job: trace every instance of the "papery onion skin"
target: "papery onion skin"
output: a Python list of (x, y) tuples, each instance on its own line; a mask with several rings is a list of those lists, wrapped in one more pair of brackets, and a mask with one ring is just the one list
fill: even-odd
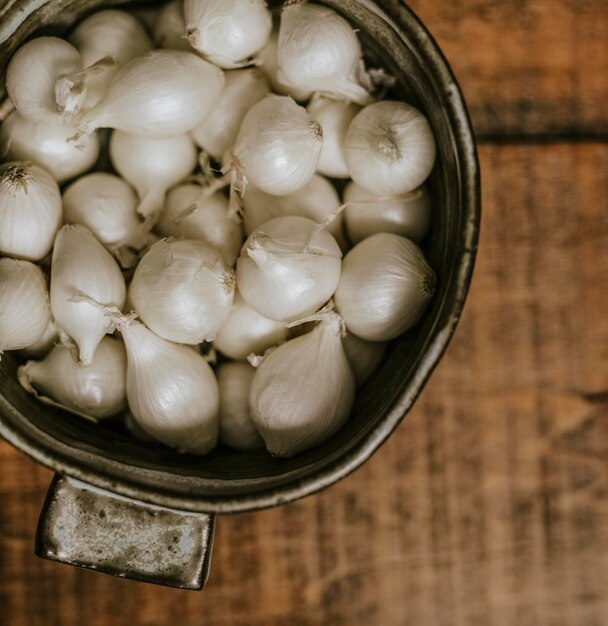
[(315, 173), (322, 145), (322, 132), (320, 126), (309, 117), (305, 110), (288, 97), (270, 95), (253, 106), (245, 118), (241, 127), (234, 152), (244, 171), (246, 179), (266, 193), (277, 195), (286, 195), (294, 192), (306, 185)]
[(112, 163), (116, 170), (136, 188), (141, 201), (137, 212), (146, 217), (161, 214), (166, 193), (169, 188), (179, 183), (189, 175), (196, 165), (197, 155), (196, 146), (189, 134), (181, 134), (170, 137), (155, 138), (129, 134), (119, 131), (114, 131), (110, 140), (109, 150)]
[(146, 433), (169, 446), (194, 454), (204, 454), (216, 447), (218, 436), (219, 389), (213, 371), (201, 355), (191, 348), (169, 342), (159, 337), (140, 323), (132, 322), (121, 329), (128, 355), (127, 376), (127, 396), (130, 409), (138, 424)]
[(359, 83), (358, 74), (362, 69), (362, 49), (355, 32), (348, 22), (331, 8), (309, 3), (294, 3), (285, 7), (282, 11), (278, 47), (279, 78), (300, 88), (329, 95), (337, 99), (343, 99), (366, 105), (370, 99), (368, 91)]
[(156, 50), (131, 61), (119, 69), (112, 82), (105, 97), (81, 118), (79, 126), (83, 133), (89, 133), (100, 127), (108, 127), (149, 138), (169, 137), (189, 132), (211, 111), (224, 86), (225, 79), (222, 71), (193, 53), (175, 50)]
[(334, 238), (310, 219), (288, 216), (274, 219), (264, 224), (249, 237), (237, 262), (237, 281), (240, 293), (249, 306), (265, 317), (279, 321), (294, 321), (315, 311), (331, 298), (339, 282), (341, 266), (341, 252)]
[(288, 83), (284, 76), (279, 77), (279, 70), (277, 53), (278, 49), (278, 40), (279, 36), (278, 29), (274, 29), (266, 45), (257, 55), (258, 60), (261, 64), (261, 67), (268, 77), (274, 92), (280, 95), (288, 96), (292, 97), (295, 101), (300, 103), (308, 101), (312, 97), (313, 92), (309, 90), (303, 90)]
[(268, 355), (262, 362), (253, 380), (250, 396), (250, 408), (253, 421), (264, 440), (269, 452), (282, 457), (289, 457), (319, 444), (326, 440), (344, 425), (353, 406), (355, 391), (354, 376), (342, 345), (340, 327), (333, 322), (322, 322), (310, 333), (287, 342)]
[(69, 141), (76, 133), (75, 129), (67, 124), (43, 122), (38, 123), (25, 119), (15, 109), (0, 126), (0, 149), (6, 160), (28, 160), (47, 170), (58, 183), (63, 183), (89, 170), (96, 163), (100, 150), (99, 139), (97, 133), (83, 137), (77, 142)]
[(319, 173), (329, 177), (345, 179), (350, 177), (345, 158), (344, 144), (347, 132), (351, 122), (360, 111), (360, 107), (350, 102), (333, 100), (325, 97), (318, 97), (313, 99), (307, 108), (308, 113), (321, 125), (323, 132), (323, 145), (317, 169)]
[[(266, 222), (277, 217), (292, 215), (308, 218), (319, 223), (323, 223), (335, 212), (340, 208), (340, 199), (336, 190), (328, 180), (319, 175), (314, 175), (306, 185), (294, 193), (283, 196), (275, 196), (265, 193), (252, 185), (248, 186), (243, 197), (245, 232), (250, 234)], [(332, 219), (331, 223), (327, 225), (326, 230), (333, 235), (342, 250), (346, 250), (346, 244), (343, 232), (343, 219), (342, 214), (338, 214)]]
[(55, 236), (61, 224), (62, 204), (58, 185), (49, 173), (41, 167), (26, 161), (5, 164), (0, 167), (0, 254), (31, 261), (38, 261), (44, 258), (52, 248)]
[[(165, 202), (165, 208), (156, 226), (157, 232), (164, 236), (205, 241), (218, 250), (229, 267), (233, 267), (238, 256), (243, 243), (243, 231), (241, 223), (237, 217), (230, 214), (228, 200), (219, 192), (209, 196), (204, 188), (194, 184), (184, 184), (173, 188), (167, 195)], [(193, 210), (190, 214), (184, 215), (189, 209)]]
[(262, 71), (256, 67), (247, 69), (228, 71), (225, 75), (226, 81), (224, 89), (220, 95), (214, 108), (199, 125), (193, 129), (192, 135), (197, 144), (209, 154), (220, 161), (225, 153), (234, 147), (243, 120), (250, 108), (269, 94), (270, 90), (268, 81)]
[(435, 275), (417, 245), (408, 239), (390, 233), (380, 233), (367, 238), (352, 249), (344, 258), (342, 273), (335, 297), (336, 305), (349, 331), (366, 341), (389, 341), (399, 336), (416, 324), (434, 295), (436, 284)]
[(121, 340), (106, 336), (99, 344), (92, 362), (88, 367), (81, 367), (74, 356), (71, 348), (59, 345), (55, 347), (43, 361), (29, 361), (19, 369), (19, 378), (40, 395), (50, 399), (68, 410), (98, 419), (108, 418), (123, 411), (127, 407), (126, 390), (126, 366), (127, 362), (125, 349)]
[[(33, 343), (21, 350), (21, 354), (24, 358), (33, 359), (42, 359), (49, 353), (52, 348), (60, 342), (58, 328), (51, 318), (46, 328), (42, 335)], [(49, 307), (49, 316), (50, 314), (50, 305)], [(48, 299), (48, 292), (47, 294), (47, 301)]]
[(272, 18), (264, 0), (184, 0), (184, 15), (189, 42), (199, 52), (220, 67), (229, 69), (235, 67), (265, 46), (272, 29)]
[(158, 15), (154, 29), (154, 38), (159, 47), (169, 49), (173, 49), (187, 51), (192, 51), (192, 47), (184, 36), (186, 30), (183, 12), (183, 4), (182, 0), (173, 0), (165, 5)]
[(343, 346), (353, 372), (357, 386), (359, 387), (365, 384), (381, 363), (386, 351), (386, 342), (371, 342), (363, 340), (351, 333), (347, 333), (343, 339)]
[(378, 195), (402, 194), (411, 192), (423, 184), (433, 170), (436, 154), (436, 145), (429, 122), (421, 112), (406, 103), (393, 101), (382, 101), (368, 106), (357, 115), (350, 125), (345, 141), (346, 160), (351, 177), (358, 184), (369, 191)]
[[(91, 363), (97, 347), (105, 335), (113, 329), (112, 323), (99, 305), (114, 307), (120, 310), (125, 305), (126, 289), (124, 278), (116, 262), (110, 254), (86, 227), (78, 225), (66, 225), (58, 232), (53, 252), (50, 296), (52, 313), (59, 328), (66, 332), (78, 346), (80, 361), (84, 367)], [(96, 302), (91, 302), (79, 300), (84, 296)]]
[(218, 332), (213, 346), (227, 357), (237, 360), (243, 360), (252, 354), (261, 355), (268, 349), (286, 340), (289, 332), (285, 323), (267, 318), (260, 315), (246, 303), (237, 290), (229, 317)]
[(16, 51), (8, 65), (6, 77), (6, 85), (9, 98), (22, 117), (33, 122), (59, 123), (63, 122), (63, 113), (59, 110), (55, 97), (55, 82), (60, 75), (73, 73), (82, 69), (81, 57), (77, 49), (65, 40), (54, 37), (39, 37), (29, 41)]
[(144, 323), (159, 336), (170, 341), (194, 345), (213, 339), (230, 314), (235, 288), (234, 274), (226, 265), (217, 251), (203, 241), (191, 240), (161, 240), (153, 245), (138, 265), (129, 290), (130, 302)]
[(96, 12), (84, 19), (74, 30), (69, 37), (69, 41), (78, 49), (81, 55), (83, 66), (88, 67), (106, 57), (111, 57), (118, 66), (108, 69), (99, 75), (91, 77), (87, 84), (86, 105), (90, 107), (98, 103), (104, 96), (119, 66), (123, 65), (135, 58), (148, 52), (152, 49), (152, 42), (143, 25), (132, 15), (124, 11), (110, 9)]
[(37, 342), (45, 332), (51, 319), (48, 296), (47, 282), (41, 269), (30, 262), (5, 258), (1, 258), (0, 263), (0, 356), (3, 351), (23, 349)]
[(102, 172), (97, 172), (80, 178), (66, 189), (63, 194), (64, 222), (70, 224), (81, 224), (87, 227), (107, 249), (113, 252), (124, 246), (139, 250), (146, 244), (147, 238), (142, 229), (142, 224), (138, 218), (136, 211), (138, 201), (136, 193), (125, 181), (116, 176)]
[(347, 186), (344, 195), (344, 201), (346, 205), (344, 214), (347, 233), (351, 242), (355, 244), (372, 235), (381, 232), (393, 233), (413, 240), (418, 243), (423, 240), (429, 229), (431, 220), (431, 204), (429, 190), (424, 186), (407, 194), (392, 196), (377, 196), (353, 182)]
[(249, 396), (252, 382), (256, 372), (255, 368), (245, 362), (225, 363), (217, 369), (217, 374), (220, 396), (219, 425), (219, 438), (221, 443), (234, 449), (245, 451), (263, 449), (264, 443), (251, 418), (249, 408)]

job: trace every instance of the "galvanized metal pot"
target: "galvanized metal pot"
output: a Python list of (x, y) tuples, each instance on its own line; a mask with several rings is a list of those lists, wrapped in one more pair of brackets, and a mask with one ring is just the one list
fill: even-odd
[[(41, 556), (125, 577), (184, 588), (201, 589), (208, 572), (215, 514), (251, 511), (288, 502), (324, 488), (356, 469), (385, 441), (411, 407), (446, 348), (460, 316), (472, 274), (480, 217), (480, 187), (475, 141), (463, 98), (449, 67), (431, 36), (401, 0), (322, 0), (347, 17), (358, 28), (368, 55), (397, 77), (399, 95), (427, 112), (438, 143), (438, 161), (430, 181), (433, 201), (433, 228), (425, 249), (438, 278), (438, 291), (422, 322), (411, 332), (394, 342), (379, 372), (359, 393), (353, 415), (347, 425), (325, 444), (287, 460), (274, 458), (265, 452), (239, 453), (221, 448), (205, 458), (181, 455), (162, 446), (138, 441), (112, 425), (92, 425), (72, 416), (44, 406), (22, 390), (16, 379), (17, 358), (9, 353), (3, 357), (0, 369), (0, 433), (7, 441), (57, 472), (41, 515), (35, 551)], [(2, 76), (14, 51), (27, 39), (38, 34), (65, 34), (76, 21), (103, 6), (122, 4), (119, 0), (8, 0), (0, 10), (0, 72)]]

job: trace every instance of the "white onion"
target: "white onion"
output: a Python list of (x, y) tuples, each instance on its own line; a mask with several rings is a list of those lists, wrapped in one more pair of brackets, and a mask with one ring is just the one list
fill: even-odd
[(165, 202), (165, 208), (155, 228), (161, 235), (206, 241), (218, 250), (228, 266), (233, 267), (235, 263), (243, 243), (242, 225), (237, 217), (230, 213), (228, 200), (219, 192), (209, 196), (204, 188), (194, 184), (186, 184), (175, 187), (168, 192)]
[(409, 329), (417, 322), (435, 292), (436, 278), (417, 245), (405, 238), (390, 233), (380, 233), (367, 238), (352, 249), (344, 259), (341, 278), (335, 296), (335, 302), (350, 332), (367, 341), (387, 341), (395, 338)]
[(1, 258), (0, 263), (0, 355), (5, 351), (27, 348), (41, 338), (50, 322), (50, 313), (47, 284), (42, 269), (27, 261), (23, 261), (6, 258)]
[(322, 132), (320, 126), (309, 117), (305, 110), (288, 97), (271, 95), (254, 105), (246, 116), (241, 127), (234, 152), (242, 167), (247, 180), (265, 192), (275, 195), (284, 195), (295, 192), (306, 184), (315, 173), (322, 145)]
[(428, 232), (431, 218), (431, 208), (429, 190), (424, 186), (412, 192), (395, 196), (378, 196), (366, 190), (353, 182), (346, 187), (344, 198), (346, 208), (344, 213), (347, 232), (350, 239), (354, 244), (374, 234), (381, 232), (393, 233), (420, 242)]
[(400, 194), (411, 192), (424, 183), (433, 168), (436, 152), (435, 142), (431, 128), (425, 116), (415, 108), (402, 102), (390, 101), (383, 101), (368, 106), (357, 115), (349, 127), (345, 142), (346, 161), (351, 176), (355, 182), (369, 191), (379, 195)]
[(29, 162), (25, 161), (6, 164), (0, 167), (0, 254), (7, 255), (28, 260), (37, 261), (45, 257), (51, 250), (55, 236), (61, 224), (61, 216), (62, 212), (61, 197), (57, 183), (46, 170)]
[(119, 69), (103, 99), (80, 119), (79, 126), (84, 133), (89, 133), (100, 127), (108, 127), (149, 138), (174, 136), (191, 131), (212, 109), (224, 86), (224, 76), (222, 71), (193, 53), (174, 50), (156, 50), (131, 61)]
[[(55, 345), (60, 342), (59, 332), (57, 327), (53, 320), (50, 318), (45, 330), (41, 336), (33, 343), (26, 348), (21, 350), (21, 355), (26, 358), (33, 359), (40, 359), (45, 357)], [(50, 306), (49, 308), (49, 317), (50, 315)]]
[(287, 83), (292, 84), (302, 89), (326, 94), (337, 98), (365, 104), (370, 100), (369, 94), (359, 80), (359, 75), (362, 71), (362, 49), (355, 32), (347, 21), (330, 8), (310, 3), (295, 3), (285, 7), (282, 12), (278, 48), (279, 77), (283, 76)]
[(237, 290), (229, 316), (218, 332), (213, 346), (227, 357), (237, 360), (243, 360), (252, 354), (261, 355), (268, 349), (286, 340), (288, 336), (288, 329), (285, 322), (277, 321), (264, 317), (259, 314), (246, 303)]
[(386, 351), (386, 342), (372, 342), (363, 340), (351, 333), (347, 333), (343, 339), (343, 346), (354, 374), (357, 386), (363, 385), (371, 376), (381, 363)]
[[(152, 49), (152, 43), (145, 29), (134, 16), (123, 11), (111, 9), (97, 12), (89, 16), (78, 25), (69, 37), (69, 41), (79, 50), (84, 67), (92, 65), (105, 57), (110, 57), (120, 66), (135, 58), (148, 52)], [(98, 103), (105, 94), (118, 68), (110, 68), (99, 75), (91, 78), (87, 85), (87, 91), (86, 102), (89, 107)]]
[(96, 163), (100, 150), (99, 139), (97, 133), (82, 137), (79, 142), (67, 141), (77, 133), (74, 127), (67, 124), (43, 122), (38, 123), (25, 119), (15, 109), (0, 126), (0, 151), (7, 160), (28, 160), (47, 170), (58, 183), (62, 183), (89, 170)]
[(267, 41), (272, 29), (272, 18), (264, 0), (184, 0), (184, 17), (189, 41), (194, 48), (218, 66), (226, 68), (234, 68), (263, 48)]
[(58, 232), (53, 252), (50, 296), (52, 312), (57, 325), (73, 339), (79, 350), (80, 362), (85, 366), (91, 363), (98, 345), (106, 334), (113, 332), (112, 322), (105, 314), (103, 306), (120, 308), (124, 306), (126, 295), (125, 281), (117, 263), (86, 227), (78, 225), (66, 225)]
[(360, 107), (350, 102), (334, 100), (320, 96), (312, 100), (307, 109), (309, 115), (321, 125), (323, 133), (323, 144), (317, 170), (321, 174), (335, 178), (349, 178), (348, 168), (345, 160), (344, 143), (347, 132), (351, 122), (360, 110)]
[(135, 187), (141, 201), (137, 211), (143, 216), (148, 217), (161, 214), (167, 190), (187, 177), (197, 165), (197, 149), (190, 135), (182, 134), (170, 137), (156, 138), (133, 135), (118, 131), (113, 131), (109, 147), (112, 163), (118, 173)]
[(206, 454), (217, 444), (218, 431), (219, 390), (213, 371), (201, 355), (189, 347), (177, 345), (162, 339), (138, 322), (124, 323), (120, 328), (126, 346), (128, 359), (127, 372), (127, 396), (130, 409), (137, 423), (147, 434), (164, 443), (181, 451), (196, 454)]
[(252, 381), (256, 371), (250, 364), (241, 362), (242, 363), (225, 363), (218, 368), (217, 375), (220, 397), (219, 422), (219, 439), (225, 445), (238, 450), (256, 450), (264, 447), (264, 442), (252, 421), (249, 409), (249, 395)]
[[(82, 69), (81, 57), (77, 49), (65, 40), (54, 37), (39, 37), (29, 41), (18, 49), (9, 63), (6, 76), (6, 87), (10, 99), (22, 117), (33, 122), (62, 123), (65, 114), (57, 105), (55, 87), (57, 79), (64, 74), (71, 74)], [(83, 104), (86, 94), (84, 92), (79, 96), (77, 104)]]
[(89, 228), (99, 241), (112, 253), (121, 256), (127, 253), (126, 249), (141, 250), (146, 244), (148, 239), (142, 228), (142, 224), (137, 214), (138, 199), (133, 189), (123, 180), (116, 176), (101, 172), (97, 172), (80, 178), (66, 189), (63, 194), (64, 220), (65, 224), (81, 224)]
[(250, 396), (251, 416), (269, 451), (277, 456), (288, 457), (322, 443), (343, 426), (349, 415), (354, 402), (355, 388), (354, 376), (342, 345), (342, 331), (340, 318), (335, 314), (325, 319), (310, 333), (287, 342), (268, 355), (262, 362), (253, 380)]
[(66, 409), (79, 415), (99, 419), (110, 417), (119, 413), (126, 408), (126, 353), (122, 340), (106, 337), (100, 343), (91, 364), (86, 367), (81, 367), (68, 346), (55, 346), (44, 360), (28, 362), (18, 370), (19, 381), (26, 390), (36, 395), (41, 402)]
[(237, 264), (237, 281), (241, 295), (252, 308), (265, 317), (280, 321), (293, 321), (315, 311), (331, 298), (339, 282), (341, 266), (341, 252), (334, 238), (310, 219), (288, 216), (271, 220), (252, 233), (244, 246)]
[[(319, 223), (325, 223), (340, 207), (340, 199), (336, 190), (328, 180), (318, 175), (314, 175), (306, 185), (294, 193), (283, 196), (274, 196), (263, 192), (252, 185), (248, 186), (243, 197), (245, 232), (249, 234), (266, 222), (274, 218), (289, 215), (305, 217)], [(341, 213), (334, 216), (325, 229), (335, 237), (342, 250), (346, 250), (346, 244), (343, 233), (343, 218)]]
[(187, 51), (192, 51), (192, 48), (185, 36), (186, 30), (183, 11), (183, 0), (173, 0), (164, 6), (158, 15), (154, 27), (154, 38), (159, 47), (163, 48)]
[(268, 95), (270, 90), (268, 82), (262, 71), (256, 68), (229, 71), (225, 73), (226, 81), (225, 86), (214, 108), (192, 132), (194, 139), (199, 146), (216, 159), (221, 160), (225, 152), (234, 147), (243, 120), (251, 107)]
[(307, 102), (312, 96), (314, 92), (301, 89), (288, 83), (284, 76), (279, 76), (279, 70), (277, 53), (278, 51), (278, 29), (274, 29), (266, 45), (258, 54), (257, 57), (261, 67), (269, 78), (273, 91), (278, 94), (292, 97), (296, 102)]
[(227, 319), (232, 305), (235, 288), (234, 274), (226, 265), (217, 251), (203, 241), (187, 240), (161, 240), (153, 245), (138, 265), (129, 292), (130, 302), (147, 326), (157, 334), (167, 340), (188, 344), (196, 344), (214, 339), (217, 332)]

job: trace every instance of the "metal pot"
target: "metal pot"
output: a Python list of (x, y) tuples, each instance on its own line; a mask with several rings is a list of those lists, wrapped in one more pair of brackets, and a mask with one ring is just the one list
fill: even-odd
[[(398, 79), (397, 95), (422, 109), (430, 119), (438, 145), (438, 160), (430, 180), (434, 223), (424, 249), (438, 277), (437, 293), (422, 321), (410, 332), (393, 343), (379, 371), (358, 394), (353, 416), (344, 428), (326, 443), (289, 459), (277, 459), (264, 452), (238, 453), (222, 448), (203, 458), (181, 455), (165, 447), (139, 441), (109, 425), (94, 425), (42, 405), (22, 390), (16, 379), (17, 357), (7, 353), (0, 364), (0, 433), (7, 441), (57, 472), (42, 510), (35, 551), (40, 556), (124, 577), (190, 589), (202, 589), (208, 572), (215, 514), (244, 512), (282, 504), (316, 492), (352, 472), (376, 451), (407, 413), (444, 352), (458, 322), (472, 275), (480, 218), (480, 184), (475, 141), (463, 97), (449, 67), (433, 38), (401, 0), (322, 0), (348, 18), (358, 29), (367, 54)], [(121, 4), (121, 0), (8, 0), (0, 11), (0, 70), (3, 74), (14, 51), (33, 34), (65, 34), (79, 18), (104, 6)]]

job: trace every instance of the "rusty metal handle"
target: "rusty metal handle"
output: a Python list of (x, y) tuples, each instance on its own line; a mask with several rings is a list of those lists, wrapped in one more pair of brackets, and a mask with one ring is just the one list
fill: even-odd
[(68, 477), (56, 474), (51, 484), (41, 513), (36, 535), (36, 556), (121, 577), (179, 588), (201, 590), (208, 578), (214, 529), (214, 515), (193, 513), (165, 508), (130, 499), (105, 491)]

